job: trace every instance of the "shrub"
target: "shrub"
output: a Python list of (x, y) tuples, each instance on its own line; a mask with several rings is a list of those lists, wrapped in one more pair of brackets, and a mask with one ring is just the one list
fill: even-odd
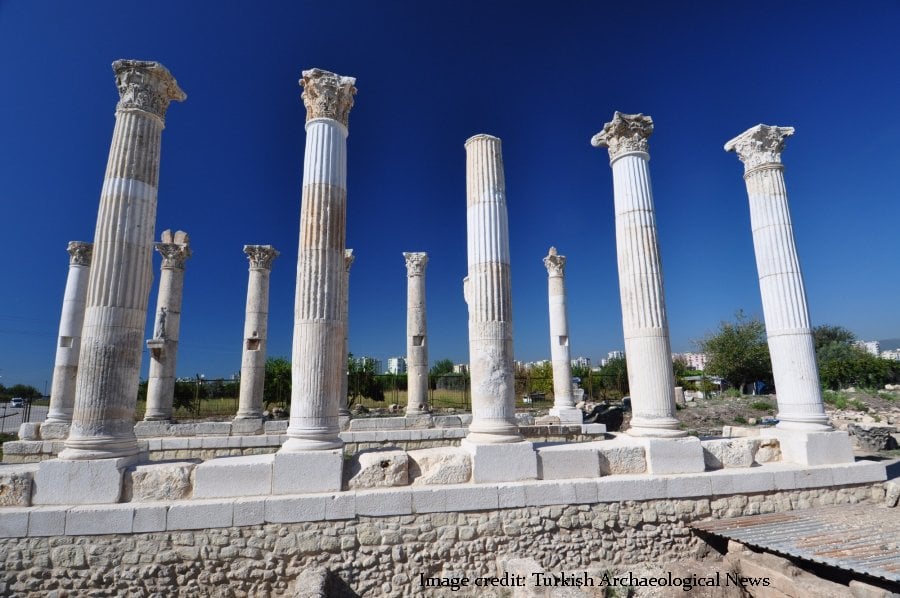
[(770, 411), (773, 407), (768, 401), (764, 401), (760, 400), (761, 401), (755, 401), (750, 404), (750, 408), (761, 411)]

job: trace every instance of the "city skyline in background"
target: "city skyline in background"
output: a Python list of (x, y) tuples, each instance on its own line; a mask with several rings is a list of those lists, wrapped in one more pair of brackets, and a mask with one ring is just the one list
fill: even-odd
[[(873, 4), (864, 11), (829, 4), (761, 2), (748, 6), (640, 2), (612, 7), (563, 2), (550, 8), (465, 1), (436, 9), (401, 2), (267, 5), (159, 2), (152, 11), (105, 0), (82, 5), (60, 2), (0, 4), (0, 66), (10, 93), (0, 95), (0, 216), (15, 252), (3, 262), (0, 301), (0, 383), (49, 388), (68, 262), (67, 242), (92, 240), (118, 96), (109, 64), (119, 58), (158, 60), (171, 71), (189, 98), (170, 107), (163, 136), (156, 240), (164, 229), (188, 232), (193, 255), (186, 265), (177, 376), (226, 377), (240, 370), (248, 266), (244, 244), (271, 244), (281, 253), (272, 266), (268, 356), (290, 358), (305, 121), (298, 80), (303, 69), (318, 67), (357, 78), (358, 95), (349, 116), (347, 244), (357, 257), (350, 273), (349, 351), (356, 356), (397, 357), (406, 351), (406, 280), (402, 252), (425, 251), (430, 255), (425, 277), (430, 359), (468, 363), (467, 312), (461, 289), (466, 265), (464, 141), (484, 132), (502, 139), (509, 215), (515, 359), (526, 363), (550, 357), (546, 274), (542, 261), (551, 245), (568, 258), (566, 274), (571, 356), (595, 360), (623, 347), (610, 171), (607, 153), (588, 142), (617, 111), (650, 114), (656, 126), (648, 149), (673, 352), (697, 351), (696, 342), (739, 311), (762, 318), (742, 164), (721, 148), (728, 139), (759, 123), (796, 127), (783, 155), (788, 195), (813, 323), (845, 326), (861, 340), (900, 339), (896, 182), (891, 175), (900, 165), (900, 83), (883, 76), (900, 62), (894, 27), (900, 15), (897, 4)], [(161, 258), (154, 253), (154, 284), (149, 294), (146, 338), (152, 333)]]

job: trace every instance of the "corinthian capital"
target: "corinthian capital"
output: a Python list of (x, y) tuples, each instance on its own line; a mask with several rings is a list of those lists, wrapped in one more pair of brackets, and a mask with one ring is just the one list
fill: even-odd
[(551, 247), (549, 250), (548, 255), (542, 260), (550, 276), (563, 276), (565, 271), (566, 257), (559, 255), (555, 247)]
[(794, 134), (795, 129), (791, 127), (782, 127), (759, 124), (727, 142), (724, 147), (726, 152), (734, 151), (745, 166), (745, 173), (763, 165), (772, 164), (781, 164), (781, 156), (786, 138)]
[(281, 254), (270, 245), (245, 245), (243, 251), (247, 254), (251, 269), (260, 269), (271, 270), (274, 259)]
[(648, 153), (648, 139), (653, 131), (653, 122), (651, 117), (640, 114), (624, 114), (616, 111), (611, 122), (605, 124), (602, 131), (598, 133), (592, 138), (591, 142), (594, 147), (607, 147), (611, 162), (624, 153), (637, 152)]
[(344, 256), (344, 264), (345, 270), (348, 274), (355, 259), (355, 257), (353, 253), (353, 249), (345, 249)]
[(184, 101), (187, 96), (180, 88), (171, 73), (160, 63), (152, 61), (126, 60), (117, 60), (112, 65), (116, 78), (116, 84), (121, 97), (117, 106), (117, 111), (142, 110), (164, 120), (170, 101)]
[(336, 120), (347, 126), (349, 113), (354, 103), (353, 96), (356, 92), (355, 83), (355, 78), (341, 76), (334, 73), (315, 68), (310, 70), (303, 71), (300, 84), (304, 89), (301, 97), (307, 110), (307, 121), (318, 118), (328, 118)]
[(405, 259), (408, 277), (417, 276), (424, 276), (425, 271), (428, 260), (427, 253), (423, 252), (411, 252), (413, 253), (404, 252), (403, 255)]
[(70, 241), (67, 247), (67, 251), (70, 256), (70, 265), (87, 266), (91, 266), (92, 254), (92, 243), (77, 241)]

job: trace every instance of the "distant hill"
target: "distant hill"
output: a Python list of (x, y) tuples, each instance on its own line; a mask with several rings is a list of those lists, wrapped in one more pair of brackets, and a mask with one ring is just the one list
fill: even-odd
[(881, 351), (893, 350), (900, 348), (900, 338), (889, 339), (879, 340), (880, 347)]

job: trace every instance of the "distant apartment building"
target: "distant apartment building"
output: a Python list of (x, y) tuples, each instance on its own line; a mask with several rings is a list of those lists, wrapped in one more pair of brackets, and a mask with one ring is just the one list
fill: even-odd
[(591, 368), (591, 362), (590, 358), (584, 357), (578, 357), (575, 359), (571, 360), (571, 367), (586, 368)]
[(454, 364), (453, 369), (453, 373), (464, 374), (469, 374), (469, 364)]
[(373, 357), (361, 356), (361, 357), (353, 359), (358, 368), (362, 370), (368, 369), (377, 374), (383, 372), (381, 360)]
[(600, 365), (603, 366), (607, 365), (611, 360), (618, 359), (625, 359), (625, 352), (623, 351), (616, 350), (608, 352), (606, 359), (600, 359)]
[(857, 341), (853, 344), (859, 348), (874, 356), (878, 357), (881, 353), (879, 341), (875, 340), (876, 341)]
[(672, 353), (673, 361), (677, 359), (682, 359), (691, 370), (704, 371), (708, 361), (708, 355), (704, 353), (684, 352), (686, 353)]
[(884, 359), (892, 360), (896, 361), (900, 361), (900, 348), (896, 349), (888, 350), (881, 352), (880, 357)]
[(399, 357), (390, 357), (388, 360), (387, 372), (391, 374), (403, 374), (407, 372), (407, 365), (406, 358), (398, 356)]

